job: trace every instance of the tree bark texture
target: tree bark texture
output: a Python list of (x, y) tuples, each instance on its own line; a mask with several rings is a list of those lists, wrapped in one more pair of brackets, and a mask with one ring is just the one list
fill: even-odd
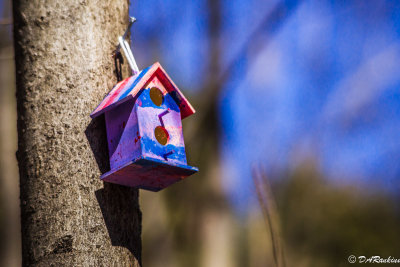
[(129, 0), (76, 0), (72, 1), (50, 0), (15, 0), (13, 4), (18, 116), (18, 159), (20, 174), (22, 245), (23, 266), (140, 266), (141, 256), (141, 215), (138, 204), (138, 190), (100, 182), (99, 176), (109, 169), (104, 118), (92, 121), (89, 115), (116, 82), (112, 52), (117, 42), (117, 36), (123, 33), (128, 22)]

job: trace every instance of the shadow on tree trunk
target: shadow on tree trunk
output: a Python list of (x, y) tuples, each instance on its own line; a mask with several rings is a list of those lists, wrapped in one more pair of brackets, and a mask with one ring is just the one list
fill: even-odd
[[(95, 191), (96, 198), (100, 207), (111, 242), (113, 246), (119, 246), (127, 248), (141, 264), (141, 248), (140, 235), (141, 231), (136, 231), (141, 228), (141, 223), (142, 217), (138, 203), (138, 189), (131, 188), (109, 183), (104, 183), (104, 188)], [(101, 173), (104, 173), (110, 170), (105, 122), (104, 114), (92, 120), (86, 129), (85, 134), (89, 143), (97, 164)], [(98, 176), (93, 179), (100, 179)]]
[(104, 183), (104, 188), (100, 189), (95, 192), (96, 197), (102, 212), (103, 217), (108, 231), (111, 242), (113, 246), (119, 246), (127, 248), (134, 256), (141, 265), (141, 248), (140, 235), (141, 231), (137, 231), (137, 229), (141, 229), (141, 225), (142, 215), (139, 208), (137, 198), (138, 200), (138, 189), (131, 188), (123, 186), (108, 183)]
[(108, 147), (106, 131), (105, 120), (104, 115), (94, 118), (86, 128), (85, 133), (87, 139), (89, 143), (99, 169), (102, 174), (110, 170), (109, 158), (108, 153)]

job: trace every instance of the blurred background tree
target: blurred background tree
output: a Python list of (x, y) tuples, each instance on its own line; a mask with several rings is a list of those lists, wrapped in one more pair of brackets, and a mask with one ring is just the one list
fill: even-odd
[(16, 121), (15, 76), (12, 35), (12, 22), (11, 1), (2, 1), (0, 7), (0, 73), (0, 189), (0, 245), (0, 266), (20, 266), (21, 264), (19, 214), (19, 202), (18, 171), (15, 156), (17, 148)]

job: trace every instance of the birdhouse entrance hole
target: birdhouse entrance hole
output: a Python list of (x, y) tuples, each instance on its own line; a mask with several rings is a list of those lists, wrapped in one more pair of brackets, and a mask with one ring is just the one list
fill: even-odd
[(163, 102), (163, 93), (156, 87), (152, 87), (150, 90), (150, 97), (154, 104), (158, 106), (161, 106)]
[(161, 145), (166, 145), (168, 143), (169, 139), (169, 135), (166, 129), (162, 126), (157, 126), (155, 129), (154, 133), (157, 140)]

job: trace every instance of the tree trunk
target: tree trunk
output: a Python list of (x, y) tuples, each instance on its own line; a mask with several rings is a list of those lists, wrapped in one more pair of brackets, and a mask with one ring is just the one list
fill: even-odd
[(105, 139), (104, 117), (92, 122), (89, 115), (116, 82), (111, 54), (117, 42), (117, 36), (123, 33), (128, 22), (128, 0), (93, 1), (15, 0), (13, 4), (18, 116), (18, 149), (17, 156), (20, 172), (22, 247), (23, 266), (139, 266), (141, 251), (141, 215), (138, 204), (138, 190), (104, 183), (99, 180), (100, 173), (107, 171), (108, 165), (107, 145)]

